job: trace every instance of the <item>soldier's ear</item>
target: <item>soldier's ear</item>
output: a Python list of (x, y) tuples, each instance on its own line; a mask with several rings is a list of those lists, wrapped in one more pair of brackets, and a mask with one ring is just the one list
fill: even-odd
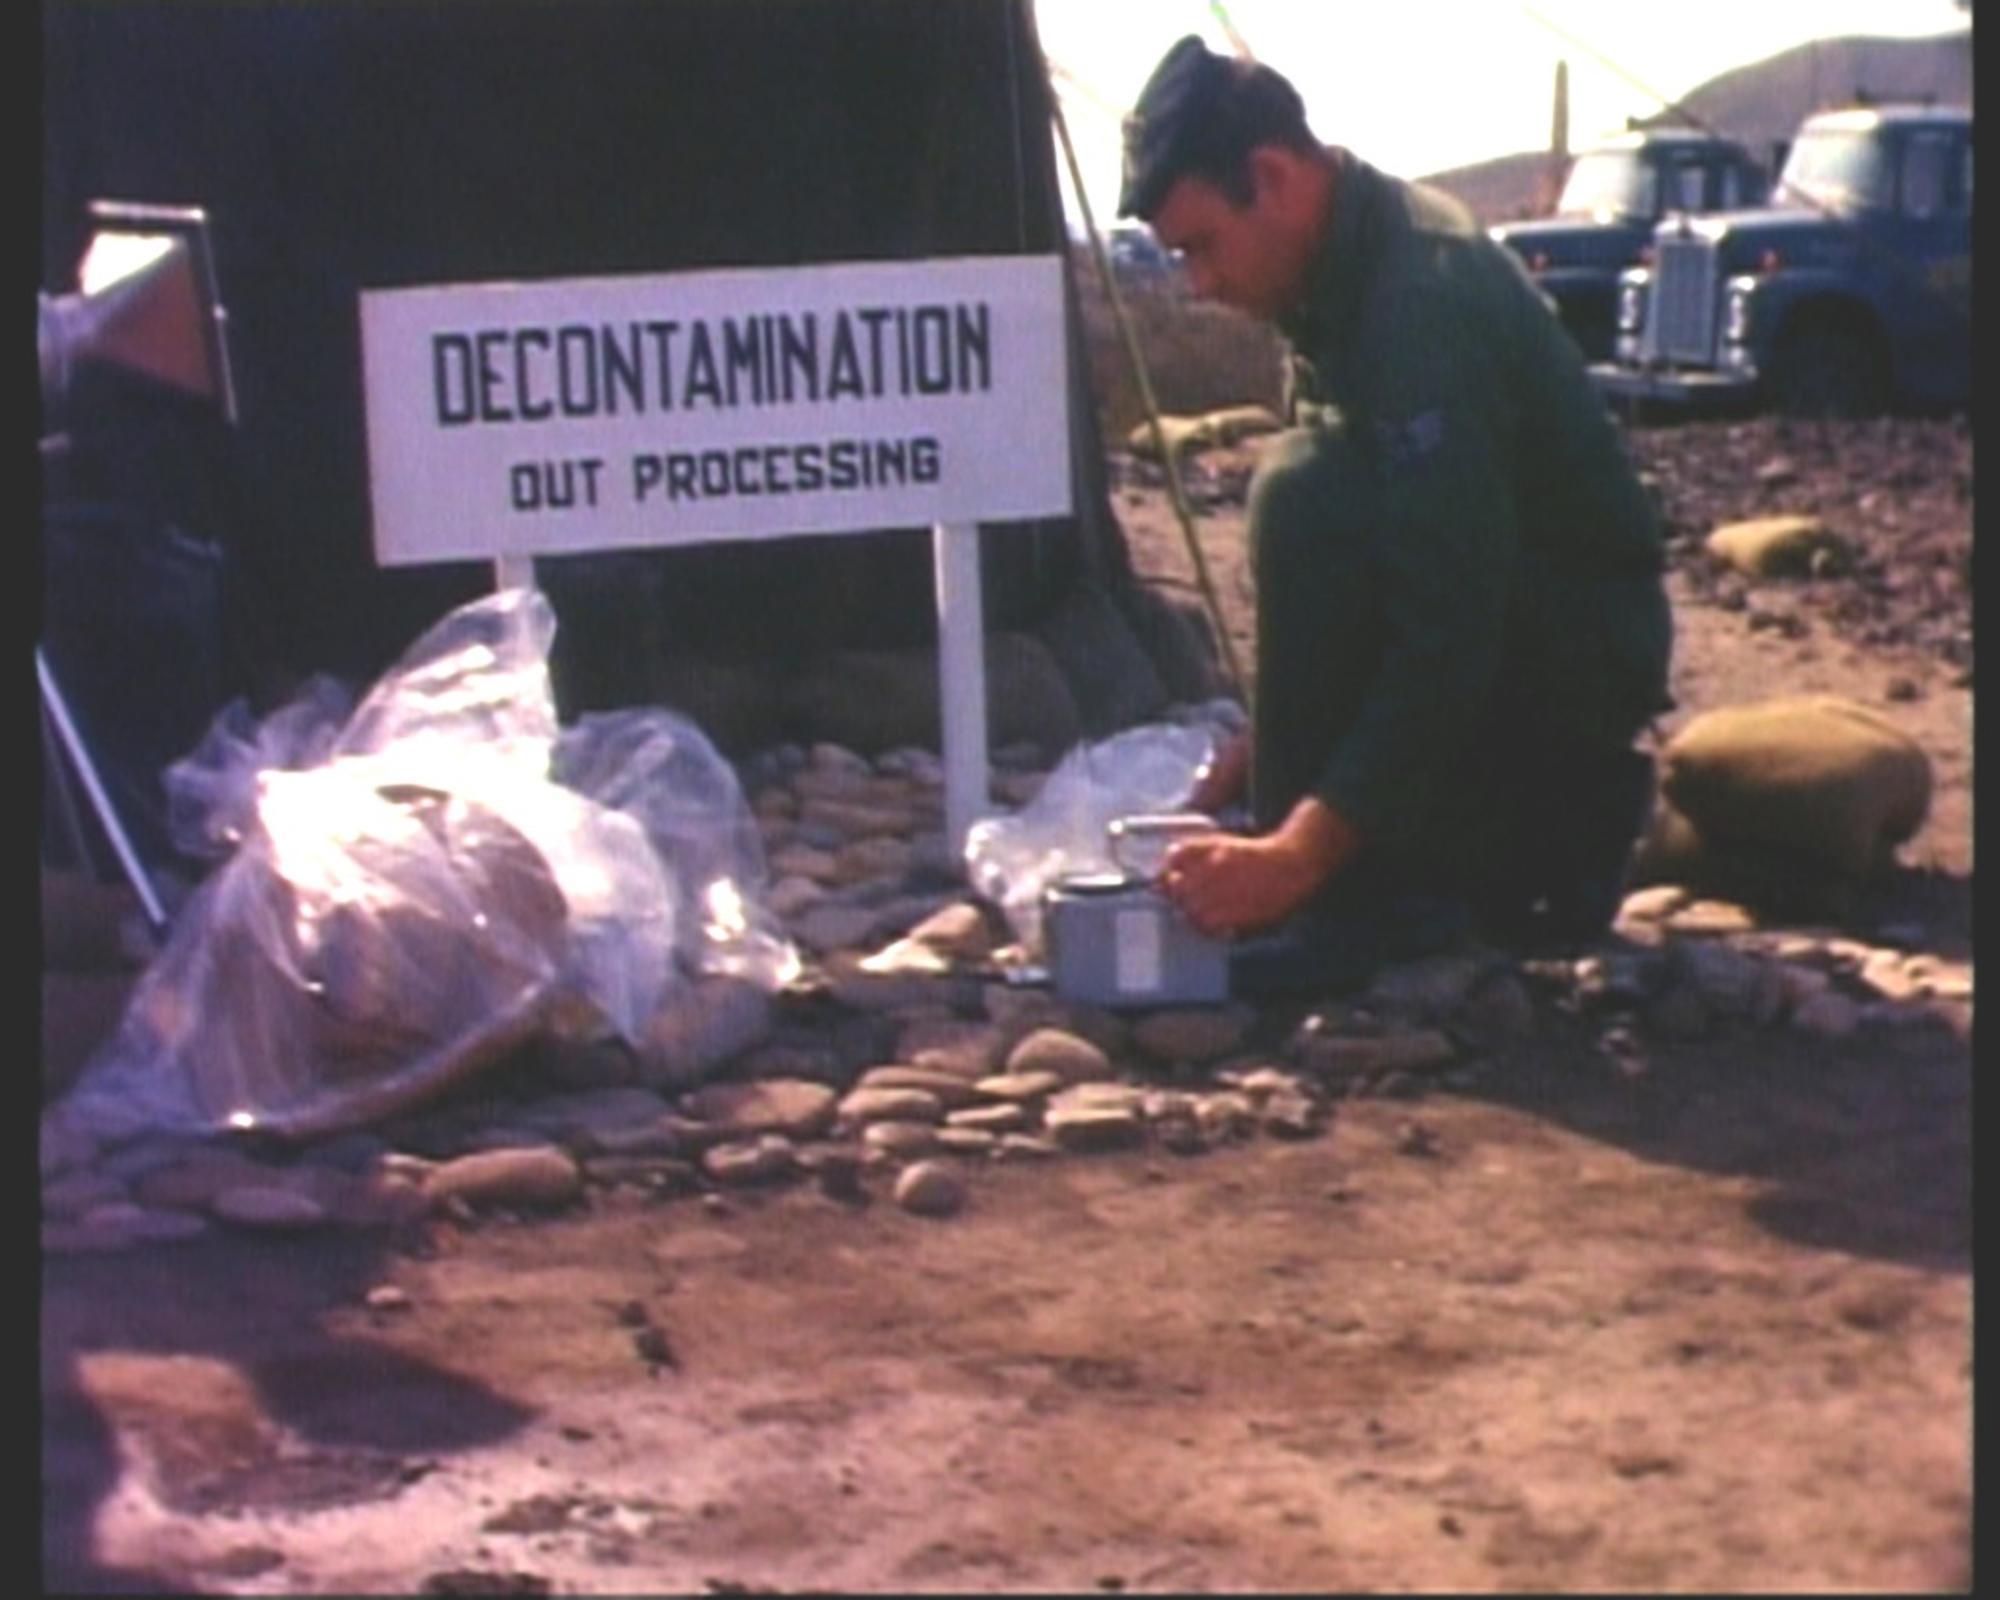
[(1292, 187), (1292, 175), (1288, 169), (1283, 148), (1275, 145), (1260, 145), (1252, 148), (1247, 157), (1247, 165), (1252, 187), (1252, 204), (1283, 204)]
[(1307, 161), (1297, 152), (1282, 145), (1268, 144), (1255, 147), (1249, 152), (1248, 167), (1253, 186), (1252, 202), (1273, 214), (1296, 220), (1310, 220), (1305, 216), (1311, 209), (1314, 190)]

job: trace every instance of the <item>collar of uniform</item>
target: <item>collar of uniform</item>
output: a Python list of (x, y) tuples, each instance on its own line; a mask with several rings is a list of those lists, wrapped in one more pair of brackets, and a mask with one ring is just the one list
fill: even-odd
[(1302, 294), (1293, 307), (1277, 319), (1277, 326), (1296, 349), (1309, 355), (1320, 351), (1350, 315), (1364, 274), (1364, 248), (1376, 199), (1372, 169), (1346, 149), (1331, 145), (1327, 150), (1336, 170), (1328, 217), (1308, 267)]

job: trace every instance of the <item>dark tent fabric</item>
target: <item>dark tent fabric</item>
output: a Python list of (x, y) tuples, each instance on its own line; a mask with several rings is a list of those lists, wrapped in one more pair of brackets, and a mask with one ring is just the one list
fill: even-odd
[[(71, 289), (91, 198), (203, 205), (209, 212), (243, 415), (232, 451), (238, 490), (227, 536), (262, 638), (277, 641), (289, 668), (370, 676), (444, 609), (491, 586), (482, 564), (379, 570), (372, 561), (357, 296), (366, 287), (808, 262), (1059, 251), (1065, 247), (1045, 79), (1027, 0), (459, 0), (199, 5), (46, 2), (43, 287)], [(566, 632), (612, 634), (644, 603), (674, 648), (763, 652), (919, 644), (935, 635), (930, 545), (924, 529), (545, 561), (542, 575)], [(1076, 362), (1078, 517), (987, 531), (982, 543), (990, 627), (1031, 623), (1083, 576), (1115, 586), (1130, 579), (1124, 549), (1106, 508), (1094, 426)]]

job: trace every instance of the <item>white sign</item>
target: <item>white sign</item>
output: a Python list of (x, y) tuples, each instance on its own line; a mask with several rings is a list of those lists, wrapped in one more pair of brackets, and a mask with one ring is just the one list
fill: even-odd
[(376, 558), (388, 565), (1065, 515), (1072, 509), (1061, 261), (1050, 256), (960, 258), (376, 290), (360, 296)]

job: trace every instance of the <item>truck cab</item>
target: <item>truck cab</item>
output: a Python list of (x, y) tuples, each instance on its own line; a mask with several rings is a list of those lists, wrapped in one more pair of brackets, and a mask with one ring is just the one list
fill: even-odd
[(1650, 260), (1621, 274), (1613, 357), (1590, 368), (1603, 394), (1678, 405), (1729, 400), (1804, 414), (1862, 415), (1891, 406), (1950, 406), (1969, 399), (1972, 181), (1972, 117), (1968, 108), (1886, 104), (1819, 113), (1807, 119), (1792, 142), (1770, 210), (1668, 219), (1655, 229)]
[(1613, 351), (1618, 275), (1637, 262), (1662, 217), (1675, 213), (1728, 211), (1763, 203), (1769, 186), (1766, 172), (1741, 144), (1693, 128), (1658, 127), (1631, 131), (1586, 150), (1574, 158), (1552, 217), (1497, 225), (1488, 232), (1521, 259), (1589, 360), (1609, 359)]

